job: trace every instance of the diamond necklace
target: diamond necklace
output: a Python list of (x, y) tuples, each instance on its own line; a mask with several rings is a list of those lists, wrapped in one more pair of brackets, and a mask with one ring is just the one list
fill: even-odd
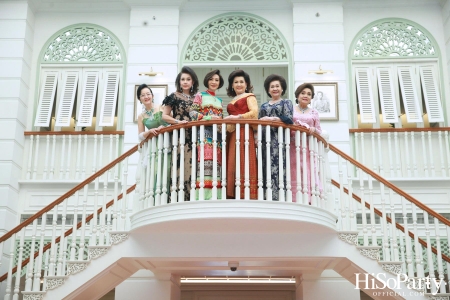
[(187, 95), (183, 93), (180, 93), (186, 98), (188, 99), (186, 100), (190, 100), (191, 96), (189, 95)]
[(299, 104), (298, 106), (300, 110), (303, 114), (308, 110), (308, 107), (304, 108), (302, 108)]

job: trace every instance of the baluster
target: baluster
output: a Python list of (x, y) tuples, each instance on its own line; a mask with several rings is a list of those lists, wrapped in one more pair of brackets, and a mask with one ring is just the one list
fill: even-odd
[(285, 169), (286, 178), (286, 202), (293, 202), (292, 198), (292, 194), (291, 187), (292, 189), (291, 182), (291, 168), (290, 147), (290, 139), (291, 141), (290, 134), (290, 129), (286, 127), (285, 132), (285, 159), (283, 163), (287, 164), (286, 165), (286, 171)]
[(340, 221), (340, 230), (346, 230), (347, 218), (347, 214), (346, 216), (347, 210), (345, 200), (347, 197), (345, 196), (344, 187), (343, 175), (342, 164), (342, 160), (341, 156), (338, 156), (338, 174), (340, 187), (339, 189), (340, 209), (341, 220)]
[(395, 213), (395, 207), (393, 195), (393, 192), (390, 188), (388, 193), (389, 197), (390, 209), (390, 217), (392, 222), (391, 225), (391, 241), (392, 253), (393, 261), (399, 261), (399, 252), (397, 236), (396, 222)]
[(365, 164), (365, 147), (364, 132), (361, 132), (360, 140), (361, 148), (361, 161), (364, 166)]
[[(355, 158), (357, 161), (361, 161), (362, 163), (362, 159), (360, 154), (358, 141), (359, 139), (359, 135), (356, 131), (356, 133), (354, 133), (354, 137), (355, 151)], [(328, 140), (327, 142), (329, 142)]]
[(33, 174), (32, 176), (33, 180), (35, 180), (37, 175), (38, 161), (40, 160), (39, 157), (39, 147), (40, 137), (38, 134), (36, 137), (35, 151), (34, 160)]
[[(204, 131), (204, 125), (200, 125), (200, 134), (199, 139), (200, 143), (199, 148), (200, 149), (199, 156), (199, 164), (200, 162), (199, 169), (199, 175), (200, 179), (199, 184), (199, 192), (198, 199), (201, 200), (205, 200), (204, 189), (204, 179), (205, 181), (204, 174), (204, 140), (205, 136)], [(194, 147), (192, 151), (196, 151), (197, 149), (194, 150)], [(193, 198), (191, 199), (195, 199), (197, 198)], [(194, 178), (191, 179), (195, 180)]]
[(80, 243), (80, 247), (78, 250), (78, 260), (84, 260), (84, 249), (86, 245), (85, 235), (86, 233), (86, 210), (87, 206), (88, 190), (89, 188), (87, 184), (84, 186), (83, 195), (83, 211), (81, 217), (81, 226)]
[(165, 132), (162, 136), (163, 140), (164, 152), (164, 157), (162, 175), (162, 188), (161, 203), (164, 204), (168, 204), (168, 184), (167, 180), (169, 173), (168, 175), (168, 171), (170, 144), (170, 136), (169, 132)]
[(425, 227), (425, 231), (427, 246), (427, 251), (428, 275), (432, 284), (430, 285), (431, 289), (431, 293), (436, 293), (437, 291), (436, 286), (433, 284), (435, 281), (436, 276), (435, 275), (434, 264), (433, 259), (432, 246), (430, 236), (429, 216), (427, 212), (423, 210), (424, 221)]
[(104, 135), (102, 134), (101, 133), (99, 137), (100, 141), (99, 152), (98, 158), (96, 171), (101, 169), (102, 165), (103, 156), (104, 140)]
[[(449, 136), (449, 132), (447, 131), (444, 132), (445, 140), (445, 144), (447, 163), (448, 174), (450, 175), (450, 149)], [(449, 285), (450, 287), (450, 282)]]
[(401, 196), (402, 211), (403, 217), (403, 221), (404, 233), (406, 249), (406, 259), (408, 275), (410, 278), (414, 277), (414, 268), (412, 256), (412, 250), (411, 241), (408, 234), (409, 230), (407, 219), (406, 200)]
[(405, 160), (407, 172), (407, 176), (410, 177), (412, 176), (410, 160), (409, 149), (408, 136), (408, 132), (404, 132), (404, 138), (405, 156)]
[(55, 268), (56, 260), (57, 246), (55, 241), (56, 239), (56, 231), (58, 211), (58, 205), (57, 205), (53, 208), (52, 223), (52, 231), (51, 246), (50, 257), (50, 261), (48, 265), (48, 276), (55, 276)]
[(417, 277), (422, 278), (426, 277), (425, 276), (423, 265), (422, 248), (419, 242), (418, 238), (419, 232), (417, 224), (417, 210), (416, 205), (412, 205), (413, 230), (414, 236), (415, 261), (416, 265), (417, 275)]
[(139, 154), (138, 165), (136, 169), (135, 182), (136, 180), (136, 186), (133, 206), (134, 212), (137, 212), (143, 209), (142, 202), (143, 193), (145, 196), (145, 190), (142, 186), (141, 181), (142, 173), (144, 172), (143, 167), (138, 166), (140, 161), (141, 163), (141, 158), (143, 157), (144, 153), (142, 148), (143, 148), (139, 142), (137, 145), (137, 151)]
[(309, 152), (310, 164), (310, 170), (306, 170), (310, 175), (310, 182), (311, 186), (310, 188), (311, 200), (311, 204), (315, 206), (318, 206), (318, 204), (316, 192), (316, 173), (315, 154), (314, 150), (315, 138), (313, 135), (309, 135), (308, 137), (310, 154)]
[[(185, 129), (181, 127), (180, 132), (180, 163), (179, 161), (180, 167), (179, 178), (180, 182), (179, 183), (178, 202), (184, 202), (185, 193), (184, 188), (184, 165), (185, 133)], [(195, 128), (193, 128), (192, 131), (192, 139), (195, 140), (197, 136)], [(197, 164), (193, 164), (195, 165), (192, 165), (192, 171), (195, 175), (195, 170), (194, 166)], [(192, 151), (192, 154), (195, 159), (196, 153), (196, 151)], [(196, 176), (193, 176), (194, 180)]]
[(52, 138), (52, 150), (50, 162), (50, 167), (49, 178), (50, 180), (54, 178), (53, 177), (55, 172), (55, 167), (56, 145), (56, 135), (53, 135)]
[[(436, 257), (438, 265), (438, 272), (439, 278), (440, 283), (445, 282), (444, 279), (444, 274), (442, 258), (441, 241), (439, 229), (440, 225), (438, 219), (434, 218), (435, 233), (436, 239), (436, 246), (437, 250)], [(446, 293), (445, 285), (441, 283), (440, 288), (440, 293)]]
[(421, 133), (421, 134), (422, 156), (424, 168), (424, 173), (425, 177), (429, 177), (428, 164), (428, 156), (426, 151), (425, 138), (425, 133), (423, 130)]
[(218, 179), (217, 176), (218, 172), (217, 165), (218, 167), (218, 162), (217, 149), (218, 151), (217, 144), (217, 124), (213, 124), (212, 129), (213, 127), (213, 162), (212, 191), (212, 195), (211, 199), (216, 200), (218, 199), (218, 191), (217, 187), (218, 183)]
[(301, 150), (302, 152), (301, 145), (301, 135), (302, 133), (298, 130), (296, 130), (295, 133), (296, 161), (295, 159), (296, 163), (295, 165), (296, 169), (296, 191), (295, 198), (297, 203), (299, 204), (304, 203), (302, 200), (302, 189), (301, 182), (302, 184), (301, 171)]
[(258, 125), (257, 140), (257, 151), (258, 159), (257, 157), (258, 165), (258, 200), (264, 200), (263, 178), (263, 167), (262, 162), (263, 158), (262, 153), (262, 125)]
[(105, 240), (107, 228), (106, 230), (106, 219), (105, 221), (106, 213), (106, 205), (108, 200), (107, 197), (108, 176), (108, 174), (106, 171), (103, 175), (104, 178), (103, 183), (103, 188), (102, 207), (102, 211), (100, 214), (100, 229), (99, 240), (98, 245), (101, 246), (105, 245)]
[[(118, 202), (119, 188), (118, 189), (119, 173), (119, 163), (117, 163), (114, 167), (114, 196), (113, 200), (114, 200), (113, 204), (114, 212), (113, 210), (112, 223), (112, 231), (118, 231), (120, 227), (118, 216), (119, 216), (120, 210)], [(147, 160), (147, 164), (148, 164), (149, 160), (148, 158)], [(147, 165), (148, 167), (149, 168), (151, 166)]]
[(80, 133), (77, 138), (77, 143), (76, 160), (76, 164), (75, 179), (80, 179), (81, 159), (81, 148), (82, 140), (82, 136)]
[(308, 172), (307, 163), (307, 146), (308, 138), (306, 134), (306, 132), (302, 132), (302, 160), (303, 162), (301, 166), (302, 167), (302, 171), (303, 179), (302, 177), (303, 185), (303, 204), (311, 204), (309, 200), (310, 191), (309, 190), (307, 176)]
[(43, 174), (43, 178), (44, 180), (48, 179), (49, 165), (49, 161), (50, 155), (49, 151), (50, 147), (50, 135), (46, 135), (45, 158)]
[[(60, 166), (59, 175), (59, 179), (63, 179), (64, 177), (64, 168), (65, 164), (66, 144), (66, 135), (63, 135), (62, 138), (62, 143), (61, 152)], [(50, 276), (52, 276), (51, 274)]]
[(78, 206), (82, 204), (78, 201), (80, 201), (79, 191), (78, 189), (75, 193), (75, 201), (73, 218), (72, 231), (72, 235), (70, 251), (70, 261), (75, 261), (76, 257), (76, 245), (77, 233), (78, 227), (77, 229), (78, 211)]
[[(278, 152), (279, 162), (278, 160), (279, 168), (279, 177), (278, 179), (279, 183), (278, 188), (279, 186), (278, 196), (278, 200), (283, 202), (285, 201), (284, 194), (285, 196), (284, 181), (284, 173), (286, 170), (284, 163), (283, 156), (284, 158), (283, 151), (283, 129), (280, 125), (280, 127), (278, 127)], [(269, 159), (268, 164), (270, 164), (270, 160)]]
[(226, 190), (227, 184), (226, 179), (227, 173), (226, 175), (227, 167), (227, 153), (226, 148), (227, 150), (226, 135), (226, 124), (222, 124), (222, 169), (221, 167), (222, 173), (221, 178), (222, 182), (221, 187), (222, 185), (222, 200), (226, 200)]
[(387, 133), (388, 145), (388, 151), (389, 161), (390, 177), (394, 177), (395, 175), (394, 170), (393, 155), (391, 141), (391, 132), (389, 132)]
[(376, 148), (375, 143), (375, 132), (371, 132), (371, 140), (372, 158), (372, 170), (377, 173), (379, 173), (379, 170), (377, 164), (376, 157), (376, 153), (374, 153)]
[(406, 274), (407, 272), (407, 261), (405, 253), (405, 247), (403, 237), (403, 236), (400, 232), (399, 236), (400, 250), (399, 256), (400, 254), (400, 261), (402, 261), (402, 274)]
[(82, 178), (84, 178), (86, 177), (87, 161), (87, 149), (88, 139), (88, 135), (84, 135), (83, 140), (84, 141), (83, 146), (84, 146), (83, 152), (83, 156), (82, 173)]
[(237, 200), (240, 200), (240, 184), (241, 186), (240, 177), (240, 124), (238, 123), (235, 128), (236, 138), (235, 149), (236, 147), (236, 159), (235, 166), (236, 164), (235, 179), (235, 195)]
[[(147, 179), (149, 183), (147, 186), (148, 194), (149, 194), (147, 204), (148, 202), (149, 207), (151, 207), (155, 205), (155, 201), (156, 197), (155, 193), (156, 181), (155, 181), (157, 174), (155, 173), (156, 169), (156, 163), (157, 141), (157, 137), (152, 137), (151, 139), (147, 141), (147, 147), (151, 154), (151, 156), (149, 168), (149, 175)], [(176, 178), (176, 172), (177, 168), (176, 169), (176, 163), (174, 169), (175, 174)], [(176, 179), (175, 179), (175, 183), (176, 183)]]
[(46, 251), (44, 255), (45, 255), (44, 262), (44, 270), (43, 287), (42, 291), (46, 291), (47, 289), (46, 284), (47, 286), (47, 278), (49, 275), (49, 260), (50, 255), (49, 251)]
[(412, 156), (413, 166), (414, 176), (417, 177), (418, 177), (418, 172), (417, 161), (418, 157), (416, 156), (415, 143), (415, 136), (413, 130), (410, 134), (411, 136), (411, 140)]
[(361, 206), (362, 221), (363, 229), (363, 238), (364, 238), (363, 242), (363, 246), (368, 246), (368, 232), (367, 221), (365, 201), (364, 179), (363, 177), (364, 175), (363, 170), (359, 169), (358, 168), (359, 174), (360, 186)]
[(394, 132), (394, 140), (395, 152), (394, 150), (396, 161), (396, 176), (398, 177), (402, 176), (401, 163), (399, 155), (400, 155), (400, 149), (398, 136), (398, 132)]
[[(391, 261), (390, 248), (389, 241), (387, 217), (387, 213), (385, 201), (385, 191), (384, 186), (385, 185), (380, 182), (380, 191), (382, 215), (381, 219), (382, 231), (383, 241), (382, 239), (383, 245), (383, 255), (384, 261)], [(395, 224), (395, 220), (394, 223), (392, 224)]]
[[(196, 145), (197, 139), (197, 126), (193, 126), (192, 129), (192, 159), (191, 178), (191, 182), (190, 199), (195, 200), (196, 198), (196, 181), (197, 175), (196, 177), (197, 165), (197, 149)], [(180, 166), (183, 165), (183, 171), (184, 169), (184, 160), (181, 160), (180, 165)], [(180, 181), (180, 185), (184, 187), (183, 182), (185, 181)]]
[(43, 213), (41, 221), (40, 234), (39, 249), (38, 256), (36, 259), (35, 268), (34, 270), (33, 291), (40, 291), (41, 276), (41, 272), (43, 264), (43, 254), (44, 242), (46, 225), (47, 217), (47, 213)]
[(96, 133), (94, 136), (94, 143), (93, 158), (92, 169), (92, 173), (93, 175), (96, 171), (97, 161), (97, 156), (98, 140), (98, 136)]
[(377, 242), (376, 229), (375, 215), (374, 211), (373, 192), (373, 187), (372, 176), (368, 175), (368, 196), (370, 207), (371, 232), (372, 234), (372, 246), (378, 246)]
[(439, 150), (440, 155), (441, 169), (441, 175), (442, 177), (446, 177), (446, 170), (444, 161), (444, 151), (442, 143), (442, 131), (438, 131)]
[(13, 300), (17, 300), (19, 299), (20, 285), (21, 271), (23, 255), (24, 246), (25, 228), (21, 230), (19, 247), (16, 273), (15, 284), (13, 299)]
[[(163, 153), (162, 155), (163, 147), (163, 137), (161, 134), (154, 138), (157, 138), (158, 146), (157, 164), (156, 175), (156, 180), (155, 201), (155, 206), (159, 206), (162, 204), (161, 201), (161, 195), (162, 189), (161, 191), (162, 175), (162, 171)], [(181, 163), (180, 161), (180, 166), (183, 165), (182, 161)]]
[(382, 157), (381, 133), (379, 132), (377, 133), (378, 149), (378, 156), (379, 174), (382, 176), (384, 176), (383, 160)]
[(65, 178), (66, 180), (69, 179), (70, 170), (71, 164), (72, 158), (71, 160), (72, 146), (72, 135), (69, 135), (68, 138), (68, 144), (69, 142), (68, 149), (67, 163), (66, 167)]
[[(347, 160), (346, 165), (347, 176), (348, 192), (348, 200), (349, 214), (349, 218), (348, 229), (351, 230), (356, 230), (356, 203), (354, 203), (353, 196), (353, 181), (351, 172), (352, 168), (352, 165)], [(340, 156), (337, 157), (340, 158)]]
[(27, 173), (26, 177), (28, 181), (29, 179), (30, 181), (31, 177), (32, 164), (33, 158), (33, 149), (34, 139), (34, 135), (30, 135), (30, 144), (29, 153), (28, 162)]
[(245, 138), (244, 145), (244, 158), (245, 156), (244, 163), (244, 199), (250, 200), (250, 184), (249, 163), (250, 160), (249, 155), (249, 124), (245, 124), (244, 127), (244, 140)]
[[(36, 239), (37, 223), (37, 219), (33, 220), (32, 230), (31, 247), (30, 252), (29, 261), (27, 269), (27, 273), (25, 287), (25, 291), (29, 292), (30, 291), (32, 290), (33, 278), (34, 272), (33, 274), (35, 260), (34, 262), (34, 258), (35, 248)], [(4, 255), (1, 251), (1, 246), (0, 249), (0, 255)]]
[(128, 157), (124, 159), (123, 166), (123, 170), (122, 189), (123, 196), (122, 201), (122, 211), (121, 215), (123, 227), (123, 230), (126, 230), (126, 220), (127, 204), (127, 200), (128, 194), (127, 193), (128, 167)]
[(265, 136), (266, 146), (265, 144), (266, 150), (266, 164), (265, 168), (266, 176), (266, 200), (268, 201), (272, 201), (272, 192), (271, 171), (271, 150), (270, 143), (271, 145), (270, 125), (267, 125), (265, 131)]
[[(111, 133), (109, 136), (109, 162), (112, 162), (114, 160), (113, 153), (113, 136)], [(112, 168), (108, 170), (108, 178), (112, 178), (111, 177)]]
[(139, 198), (138, 211), (145, 209), (149, 207), (149, 200), (150, 190), (154, 189), (150, 185), (150, 175), (151, 169), (149, 152), (151, 149), (150, 145), (151, 141), (149, 138), (143, 145), (141, 149), (142, 163), (138, 167), (140, 171), (139, 186), (139, 190), (140, 194)]
[[(433, 149), (431, 131), (428, 131), (428, 140), (429, 154), (431, 155), (433, 152), (434, 154)], [(430, 156), (430, 160), (431, 176), (434, 177), (436, 176), (435, 169), (435, 163), (433, 157)]]
[(93, 209), (94, 209), (93, 213), (93, 217), (90, 223), (91, 225), (91, 237), (89, 245), (92, 246), (96, 246), (97, 244), (98, 224), (98, 207), (99, 187), (99, 177), (97, 177), (94, 182), (94, 202)]
[(173, 147), (172, 154), (172, 164), (171, 168), (172, 174), (172, 178), (171, 197), (171, 202), (176, 204), (177, 200), (177, 160), (178, 154), (177, 156), (178, 140), (178, 131), (177, 129), (172, 131), (172, 143)]
[(64, 201), (62, 213), (62, 219), (60, 233), (59, 251), (57, 263), (57, 276), (65, 275), (63, 273), (63, 259), (64, 261), (66, 256), (65, 253), (65, 227), (66, 219), (67, 207), (67, 203), (69, 200), (68, 198), (64, 200)]
[(322, 190), (320, 190), (320, 186), (318, 187), (320, 195), (321, 207), (327, 209), (328, 209), (326, 193), (325, 195), (324, 190), (324, 184), (326, 180), (324, 174), (325, 165), (324, 160), (324, 155), (323, 157), (324, 151), (324, 145), (322, 141), (318, 141), (318, 146), (319, 152), (318, 150), (319, 155), (318, 159), (319, 165), (319, 175), (320, 175), (319, 179), (322, 186)]
[(16, 234), (13, 234), (9, 240), (10, 244), (10, 250), (9, 261), (8, 274), (5, 293), (4, 300), (10, 300), (10, 296), (12, 291), (12, 271), (14, 264), (14, 253), (16, 242)]

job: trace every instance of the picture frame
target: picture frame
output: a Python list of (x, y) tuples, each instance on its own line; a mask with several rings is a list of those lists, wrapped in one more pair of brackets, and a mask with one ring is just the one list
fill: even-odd
[(311, 101), (311, 107), (317, 110), (319, 113), (320, 120), (339, 120), (338, 99), (338, 82), (321, 82), (319, 83), (310, 83), (313, 85), (315, 94), (314, 98)]
[[(153, 104), (157, 106), (161, 106), (164, 99), (168, 94), (168, 85), (166, 84), (161, 84), (157, 85), (147, 84), (150, 89), (152, 90), (153, 94)], [(135, 85), (134, 94), (134, 116), (133, 121), (136, 123), (138, 119), (139, 114), (143, 113), (142, 112), (142, 105), (139, 100), (136, 96), (139, 85)]]

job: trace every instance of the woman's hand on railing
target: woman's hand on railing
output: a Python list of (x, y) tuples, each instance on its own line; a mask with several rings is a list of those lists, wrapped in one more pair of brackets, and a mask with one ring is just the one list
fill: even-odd
[(259, 119), (263, 121), (268, 121), (277, 122), (281, 121), (280, 118), (276, 117), (270, 117), (266, 116)]

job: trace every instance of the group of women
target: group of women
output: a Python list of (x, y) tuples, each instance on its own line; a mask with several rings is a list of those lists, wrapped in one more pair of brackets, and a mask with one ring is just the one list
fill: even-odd
[[(144, 84), (140, 85), (137, 91), (137, 97), (142, 104), (144, 108), (138, 119), (139, 140), (145, 140), (150, 133), (156, 135), (160, 129), (169, 124), (185, 124), (191, 121), (230, 119), (258, 119), (268, 121), (275, 121), (302, 126), (308, 129), (310, 133), (321, 133), (318, 111), (309, 106), (314, 95), (314, 88), (309, 82), (298, 86), (295, 92), (296, 102), (295, 107), (291, 100), (283, 98), (287, 86), (286, 81), (282, 76), (274, 74), (268, 76), (264, 83), (264, 88), (270, 100), (262, 105), (259, 110), (249, 75), (242, 70), (233, 71), (228, 77), (227, 95), (233, 98), (226, 108), (228, 116), (223, 118), (222, 99), (216, 96), (216, 91), (224, 85), (224, 80), (219, 70), (214, 70), (206, 74), (203, 83), (207, 90), (202, 92), (198, 92), (199, 82), (196, 73), (189, 67), (183, 67), (175, 80), (176, 91), (165, 98), (161, 110), (153, 105), (153, 94), (150, 88)], [(217, 135), (217, 199), (222, 199), (221, 193), (225, 192), (227, 198), (236, 198), (235, 192), (236, 174), (236, 139), (238, 134), (240, 141), (240, 178), (241, 182), (240, 198), (244, 199), (244, 169), (246, 162), (244, 158), (244, 151), (245, 132), (243, 125), (238, 133), (234, 124), (228, 124), (226, 128), (227, 134), (227, 143), (226, 190), (222, 190), (221, 180), (222, 156), (222, 147), (221, 126), (217, 126), (218, 130)], [(286, 158), (282, 159), (284, 166), (279, 166), (278, 133), (277, 127), (273, 126), (270, 130), (270, 161), (267, 161), (266, 132), (262, 136), (262, 148), (264, 184), (263, 189), (268, 190), (266, 168), (270, 165), (270, 188), (272, 192), (271, 199), (277, 201), (285, 188), (286, 180)], [(192, 133), (190, 128), (186, 130), (185, 143), (182, 162), (179, 146), (177, 156), (177, 187), (184, 187), (184, 200), (189, 202), (190, 196), (192, 157)], [(214, 154), (212, 126), (206, 126), (204, 130), (204, 199), (212, 199), (213, 177), (213, 158)], [(250, 199), (258, 199), (258, 188), (256, 148), (254, 134), (249, 134), (249, 177)], [(293, 161), (291, 169), (291, 181), (292, 191), (296, 190), (297, 182), (295, 163), (296, 151), (294, 142), (292, 142), (290, 156)], [(307, 181), (309, 194), (311, 195), (310, 162), (308, 154), (307, 165), (308, 172)], [(198, 192), (200, 185), (200, 179), (197, 175), (196, 187), (198, 200)], [(180, 164), (184, 164), (184, 174), (180, 176)], [(198, 162), (196, 174), (200, 174), (200, 167)], [(321, 183), (317, 178), (316, 182), (321, 190)], [(284, 181), (279, 180), (281, 171)], [(294, 132), (290, 138), (295, 141)], [(200, 161), (200, 155), (197, 155), (197, 161)], [(200, 147), (200, 141), (196, 144)], [(196, 151), (201, 152), (199, 147)]]

